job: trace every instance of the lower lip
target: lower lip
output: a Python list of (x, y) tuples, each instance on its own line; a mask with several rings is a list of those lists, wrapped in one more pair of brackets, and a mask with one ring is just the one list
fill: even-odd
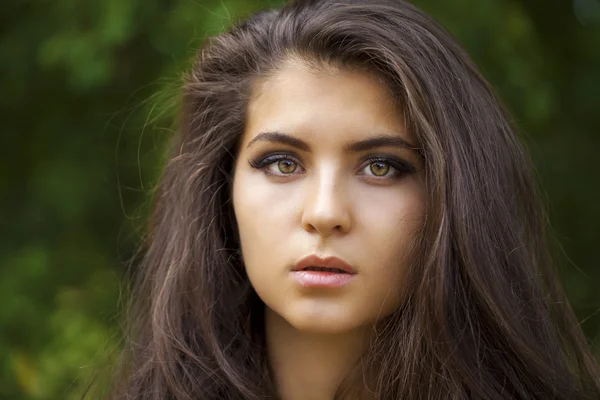
[(320, 271), (292, 271), (291, 274), (294, 279), (303, 287), (311, 287), (334, 288), (343, 286), (349, 283), (355, 276), (355, 274), (326, 272)]

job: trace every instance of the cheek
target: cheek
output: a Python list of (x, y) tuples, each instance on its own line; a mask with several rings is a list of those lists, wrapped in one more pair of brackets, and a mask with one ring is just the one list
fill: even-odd
[(357, 208), (361, 232), (361, 259), (370, 266), (371, 280), (379, 285), (399, 285), (406, 270), (410, 267), (409, 250), (416, 235), (422, 226), (425, 212), (424, 197), (418, 187), (414, 188), (409, 185), (397, 189), (385, 196), (369, 193), (369, 197), (363, 196)]
[[(242, 251), (246, 260), (250, 261), (259, 257), (264, 259), (265, 254), (275, 254), (277, 250), (284, 247), (279, 245), (290, 238), (290, 224), (294, 219), (295, 207), (290, 198), (285, 198), (285, 194), (277, 190), (277, 185), (270, 184), (259, 174), (250, 173), (243, 171), (234, 179), (233, 192), (233, 202), (236, 219), (240, 235)], [(249, 261), (249, 265), (255, 264)]]
[(398, 249), (403, 247), (402, 243), (419, 229), (422, 223), (425, 208), (423, 192), (418, 185), (409, 182), (382, 194), (376, 190), (366, 191), (355, 197), (357, 202), (355, 206), (356, 212), (356, 218), (360, 225), (356, 228), (363, 230), (363, 234), (375, 247), (386, 246)]
[(423, 221), (422, 213), (413, 208), (390, 214), (388, 208), (388, 213), (384, 215), (379, 209), (373, 213), (371, 221), (379, 220), (379, 229), (369, 230), (368, 234), (364, 236), (362, 247), (364, 251), (362, 257), (367, 267), (363, 272), (363, 277), (360, 300), (356, 307), (365, 320), (373, 323), (390, 315), (398, 309), (403, 301), (403, 294), (407, 273), (412, 267), (410, 250), (414, 239)]

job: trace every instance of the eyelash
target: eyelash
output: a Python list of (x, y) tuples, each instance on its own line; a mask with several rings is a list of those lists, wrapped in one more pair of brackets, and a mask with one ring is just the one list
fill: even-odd
[[(360, 175), (366, 175), (376, 180), (382, 180), (399, 179), (406, 175), (416, 172), (416, 169), (411, 165), (405, 162), (395, 158), (385, 157), (370, 157), (364, 160), (361, 166), (361, 170), (374, 163), (385, 163), (395, 172), (384, 176), (368, 175), (363, 173)], [(266, 170), (266, 167), (283, 160), (287, 160), (296, 163), (301, 168), (300, 163), (295, 156), (285, 154), (273, 154), (265, 156), (261, 156), (249, 160), (249, 163), (252, 168), (264, 170), (265, 173), (274, 176), (282, 177), (294, 175), (296, 172), (288, 173), (274, 174)]]

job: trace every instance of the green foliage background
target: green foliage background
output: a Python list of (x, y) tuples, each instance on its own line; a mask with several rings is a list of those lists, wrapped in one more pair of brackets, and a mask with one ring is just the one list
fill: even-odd
[[(279, 5), (282, 1), (234, 0), (65, 0), (57, 1), (3, 0), (0, 15), (0, 113), (2, 124), (0, 170), (1, 215), (0, 269), (0, 399), (78, 399), (100, 365), (107, 362), (118, 338), (118, 307), (127, 282), (126, 267), (143, 232), (151, 188), (163, 164), (164, 143), (173, 135), (169, 129), (176, 106), (178, 81), (205, 36), (217, 34), (239, 18), (263, 7)], [(413, 1), (433, 15), (459, 38), (509, 107), (530, 148), (547, 194), (551, 220), (570, 261), (561, 269), (568, 295), (591, 342), (597, 341), (600, 333), (600, 298), (596, 289), (600, 279), (597, 257), (600, 220), (600, 169), (598, 165), (600, 114), (600, 3), (596, 0), (417, 0)], [(600, 344), (593, 349), (600, 357)]]

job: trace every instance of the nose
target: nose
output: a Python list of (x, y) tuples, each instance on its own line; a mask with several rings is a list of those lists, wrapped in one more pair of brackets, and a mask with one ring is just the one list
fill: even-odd
[(323, 236), (329, 236), (338, 233), (348, 233), (351, 228), (351, 214), (349, 200), (344, 187), (332, 178), (327, 179), (321, 179), (317, 182), (311, 183), (309, 188), (307, 188), (307, 194), (302, 216), (302, 225), (305, 230), (310, 233), (317, 233)]

